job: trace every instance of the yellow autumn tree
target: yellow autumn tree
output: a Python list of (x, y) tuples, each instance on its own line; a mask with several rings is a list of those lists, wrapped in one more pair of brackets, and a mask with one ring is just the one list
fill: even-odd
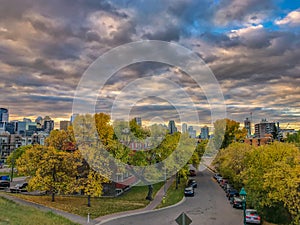
[(28, 188), (31, 190), (38, 190), (50, 192), (52, 195), (52, 201), (55, 201), (55, 193), (71, 193), (75, 191), (74, 187), (76, 183), (77, 169), (81, 163), (80, 158), (80, 154), (77, 152), (67, 153), (69, 152), (60, 151), (52, 147), (36, 145), (29, 149), (17, 160), (17, 167), (20, 172), (25, 175), (30, 177), (29, 182)]

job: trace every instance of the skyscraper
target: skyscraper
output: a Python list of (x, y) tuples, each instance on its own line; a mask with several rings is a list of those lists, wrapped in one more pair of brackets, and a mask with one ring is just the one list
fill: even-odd
[(72, 114), (70, 120), (71, 123), (73, 123), (75, 119), (79, 114)]
[(204, 140), (209, 138), (209, 128), (206, 126), (205, 126), (201, 128), (201, 131), (200, 138)]
[(47, 115), (44, 119), (44, 125), (43, 127), (45, 132), (50, 133), (54, 128), (54, 120), (53, 120), (48, 116)]
[(177, 129), (175, 125), (175, 121), (174, 120), (170, 120), (168, 125), (169, 133), (171, 134), (175, 134), (173, 133), (177, 132)]
[(182, 133), (186, 133), (187, 131), (187, 125), (188, 124), (184, 123), (182, 125)]
[(8, 122), (9, 120), (9, 116), (8, 109), (4, 108), (0, 108), (0, 122)]
[(193, 126), (189, 126), (188, 129), (188, 131), (190, 138), (196, 138), (196, 130), (194, 130)]

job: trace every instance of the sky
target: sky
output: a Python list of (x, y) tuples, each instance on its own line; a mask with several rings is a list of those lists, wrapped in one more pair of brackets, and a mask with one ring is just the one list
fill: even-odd
[[(222, 91), (227, 109), (227, 117), (241, 122), (252, 113), (254, 124), (265, 117), (270, 121), (279, 121), (283, 128), (299, 128), (300, 106), (300, 1), (268, 0), (145, 0), (138, 1), (128, 0), (53, 0), (49, 1), (31, 0), (2, 0), (0, 10), (0, 107), (9, 108), (11, 119), (34, 118), (49, 115), (57, 121), (70, 118), (76, 90), (84, 73), (97, 58), (110, 50), (127, 43), (145, 40), (160, 40), (184, 46), (202, 58), (214, 75)], [(189, 124), (198, 125), (211, 124), (211, 109), (207, 97), (199, 84), (180, 68), (157, 62), (143, 62), (133, 64), (119, 70), (109, 78), (103, 87), (95, 93), (98, 99), (95, 107), (97, 111), (111, 113), (116, 99), (121, 99), (122, 107), (127, 107), (123, 114), (130, 113), (130, 117), (139, 116), (145, 121), (159, 122), (174, 119), (180, 124), (178, 109), (186, 110), (185, 115), (189, 116), (190, 102), (178, 92), (183, 91), (193, 103), (199, 116), (199, 121), (190, 121)], [(161, 80), (170, 80), (180, 87), (171, 88)], [(145, 77), (149, 78), (147, 84), (133, 82)], [(172, 103), (168, 100), (175, 96), (176, 101)], [(142, 96), (137, 102), (135, 96)], [(147, 96), (147, 92), (151, 92), (151, 96)]]

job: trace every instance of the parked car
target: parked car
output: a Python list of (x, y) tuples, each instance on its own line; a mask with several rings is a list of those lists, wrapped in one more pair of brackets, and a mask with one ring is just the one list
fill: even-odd
[(184, 191), (184, 195), (187, 196), (194, 196), (194, 188), (190, 186), (188, 187), (186, 187)]
[(223, 179), (222, 175), (221, 177), (220, 175), (217, 179), (217, 182), (220, 183)]
[(226, 194), (228, 195), (226, 195), (229, 200), (233, 197), (239, 197), (239, 193), (236, 189), (232, 189)]
[(196, 170), (192, 169), (189, 170), (189, 175), (192, 176), (196, 176)]
[(222, 177), (221, 176), (219, 173), (215, 173), (213, 177), (213, 178), (217, 180), (218, 177)]
[(197, 182), (193, 179), (189, 179), (187, 185), (193, 187), (193, 188), (197, 188)]
[(12, 193), (27, 192), (26, 186), (27, 188), (28, 184), (27, 182), (24, 183), (18, 184), (17, 183), (14, 187), (10, 188), (10, 192)]
[(232, 205), (233, 208), (237, 208), (242, 209), (243, 208), (242, 199), (241, 199), (237, 197), (233, 197), (231, 201)]
[(256, 210), (252, 209), (246, 209), (246, 223), (255, 224), (261, 224), (261, 218), (258, 214)]
[(229, 181), (226, 179), (222, 179), (221, 183), (220, 181), (220, 185), (224, 190), (225, 184), (226, 186)]
[(226, 193), (226, 194), (232, 189), (234, 188), (228, 183), (227, 183), (224, 188), (224, 189)]
[(1, 180), (0, 183), (0, 189), (3, 189), (11, 187), (10, 186), (10, 182), (6, 180)]
[(4, 176), (0, 176), (0, 180), (10, 181), (10, 176), (8, 175), (2, 175)]

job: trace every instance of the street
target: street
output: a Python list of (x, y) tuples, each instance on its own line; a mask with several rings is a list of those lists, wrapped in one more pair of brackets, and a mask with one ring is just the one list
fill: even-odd
[(198, 172), (195, 178), (198, 184), (198, 188), (195, 189), (195, 197), (187, 197), (185, 201), (180, 205), (169, 209), (154, 211), (149, 213), (131, 216), (113, 220), (102, 224), (109, 225), (176, 225), (175, 219), (183, 212), (192, 219), (191, 225), (243, 225), (243, 211), (238, 209), (233, 209), (225, 195), (225, 193), (212, 178), (212, 174), (209, 170)]

